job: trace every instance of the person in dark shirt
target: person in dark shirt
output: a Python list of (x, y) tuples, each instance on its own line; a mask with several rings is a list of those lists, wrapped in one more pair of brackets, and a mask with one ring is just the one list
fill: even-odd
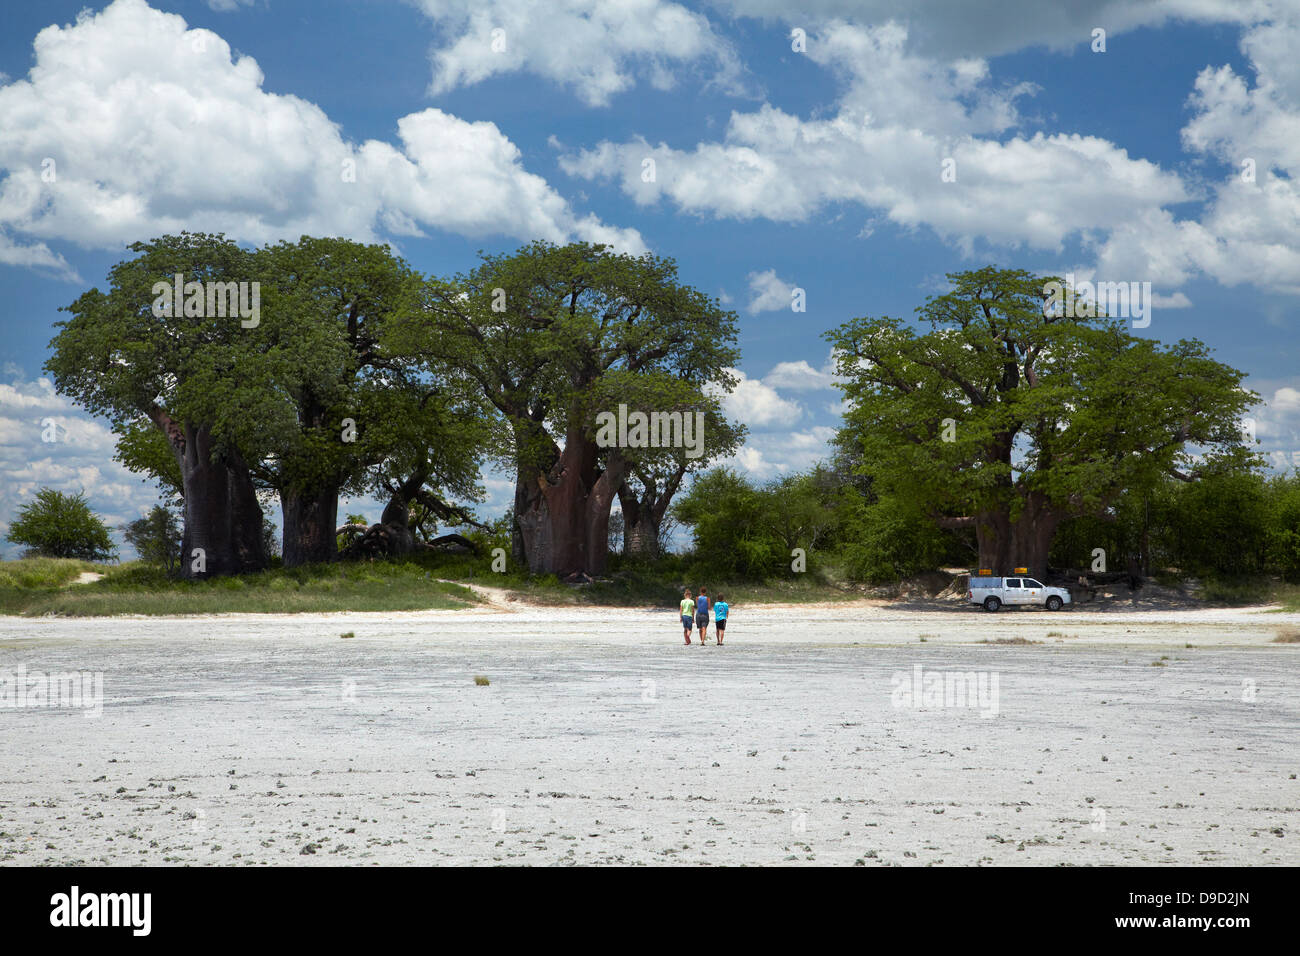
[(705, 642), (707, 637), (710, 602), (705, 588), (701, 588), (696, 603), (696, 624), (699, 634), (699, 640), (702, 646)]

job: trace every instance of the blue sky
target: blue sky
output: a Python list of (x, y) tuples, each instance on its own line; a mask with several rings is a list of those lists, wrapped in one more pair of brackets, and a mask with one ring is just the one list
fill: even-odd
[[(390, 242), (421, 272), (445, 275), (473, 266), (477, 250), (509, 250), (532, 238), (595, 239), (676, 257), (684, 280), (722, 299), (741, 316), (742, 380), (730, 408), (753, 434), (734, 464), (762, 480), (820, 458), (839, 416), (821, 332), (855, 315), (908, 315), (954, 271), (994, 263), (1101, 280), (1151, 282), (1156, 297), (1150, 326), (1136, 334), (1205, 340), (1268, 400), (1254, 414), (1262, 449), (1278, 467), (1300, 464), (1300, 380), (1293, 329), (1300, 265), (1300, 3), (1263, 0), (1081, 0), (1064, 8), (1032, 1), (808, 0), (797, 14), (775, 0), (576, 0), (550, 5), (524, 0), (212, 0), (49, 3), (8, 7), (0, 45), (0, 419), (0, 529), (41, 484), (85, 492), (113, 524), (134, 518), (157, 497), (152, 485), (114, 465), (108, 430), (52, 392), (40, 372), (60, 307), (103, 278), (129, 242), (181, 228), (220, 230), (250, 244), (311, 232)], [(485, 515), (504, 510), (509, 483), (489, 474)], [(805, 290), (807, 312), (789, 310), (791, 288)], [(59, 442), (41, 441), (47, 417), (60, 423)], [(343, 183), (337, 171), (351, 160), (358, 182)], [(943, 160), (955, 161), (956, 181), (941, 181)], [(645, 159), (655, 160), (655, 181), (642, 181)]]

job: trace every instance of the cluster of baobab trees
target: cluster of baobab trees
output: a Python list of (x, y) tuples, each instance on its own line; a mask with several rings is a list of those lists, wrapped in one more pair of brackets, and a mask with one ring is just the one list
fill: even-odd
[[(447, 278), (422, 276), (384, 246), (310, 237), (249, 250), (216, 235), (185, 233), (131, 246), (134, 256), (111, 269), (107, 291), (91, 288), (69, 306), (46, 365), (60, 391), (113, 422), (120, 460), (180, 495), (184, 502), (183, 570), (191, 576), (239, 573), (267, 566), (259, 496), (276, 495), (283, 510), (283, 555), (286, 566), (334, 560), (339, 496), (371, 492), (389, 501), (367, 545), (398, 553), (416, 546), (408, 521), (413, 505), (453, 526), (474, 520), (459, 502), (476, 500), (480, 471), (489, 461), (513, 473), (512, 553), (519, 567), (563, 576), (600, 573), (606, 568), (611, 507), (619, 502), (627, 554), (653, 557), (667, 509), (689, 474), (735, 453), (746, 431), (723, 414), (722, 400), (735, 385), (737, 318), (707, 295), (680, 282), (672, 259), (618, 254), (600, 245), (531, 243), (510, 254), (485, 255), (473, 270)], [(1055, 277), (990, 267), (949, 276), (953, 288), (919, 307), (920, 327), (889, 317), (852, 319), (828, 332), (847, 409), (836, 442), (873, 502), (885, 496), (940, 527), (974, 529), (980, 566), (1003, 574), (1020, 565), (1043, 577), (1054, 536), (1065, 520), (1112, 516), (1122, 495), (1146, 493), (1161, 481), (1256, 469), (1259, 457), (1241, 442), (1239, 419), (1259, 397), (1243, 387), (1244, 374), (1215, 361), (1200, 341), (1164, 345), (1090, 309), (1043, 307)], [(622, 440), (631, 423), (696, 423), (680, 442)], [(249, 290), (223, 308), (209, 290)]]
[[(268, 565), (260, 499), (274, 493), (283, 511), (283, 557), (286, 567), (335, 559), (339, 496), (371, 492), (389, 501), (372, 538), (396, 553), (416, 546), (407, 521), (414, 502), (453, 525), (474, 521), (460, 502), (475, 500), (481, 467), (492, 461), (513, 470), (516, 482), (512, 526), (513, 558), (535, 572), (599, 574), (607, 562), (609, 510), (620, 499), (630, 552), (653, 555), (666, 509), (687, 473), (735, 450), (744, 432), (723, 416), (719, 399), (735, 384), (730, 370), (738, 361), (735, 317), (707, 296), (679, 282), (670, 259), (617, 254), (600, 245), (532, 243), (509, 255), (485, 256), (473, 271), (449, 278), (423, 277), (385, 246), (309, 237), (248, 250), (218, 235), (182, 233), (132, 245), (133, 256), (111, 268), (106, 289), (92, 288), (66, 309), (47, 366), (59, 391), (113, 422), (120, 460), (183, 499), (183, 574), (198, 577), (255, 571)], [(703, 451), (678, 447), (631, 448), (597, 442), (596, 417), (622, 404), (642, 411), (704, 415)], [(250, 290), (258, 314), (222, 302), (223, 289)]]

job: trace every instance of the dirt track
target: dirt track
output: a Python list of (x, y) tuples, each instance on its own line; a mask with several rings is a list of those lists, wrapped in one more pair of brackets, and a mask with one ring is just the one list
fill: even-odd
[[(1278, 629), (1300, 625), (1300, 616), (1236, 610), (1001, 613), (859, 605), (735, 609), (727, 647), (682, 647), (672, 611), (524, 607), (503, 602), (470, 611), (377, 615), (243, 616), (191, 619), (0, 619), (0, 671), (103, 671), (103, 716), (54, 707), (0, 708), (0, 863), (692, 863), (975, 864), (1300, 863), (1300, 646), (1270, 643)], [(996, 707), (960, 700), (899, 701), (920, 674), (971, 674), (997, 684)]]

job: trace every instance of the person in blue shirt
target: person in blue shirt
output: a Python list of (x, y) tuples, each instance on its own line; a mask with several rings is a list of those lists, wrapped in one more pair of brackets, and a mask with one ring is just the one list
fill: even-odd
[(699, 634), (699, 639), (701, 646), (705, 643), (707, 635), (708, 623), (708, 616), (710, 604), (706, 589), (701, 587), (696, 603), (696, 623)]
[(716, 638), (716, 642), (717, 646), (723, 646), (724, 640), (724, 635), (729, 611), (729, 607), (725, 600), (724, 595), (720, 593), (717, 598), (713, 603), (713, 609), (715, 614)]

